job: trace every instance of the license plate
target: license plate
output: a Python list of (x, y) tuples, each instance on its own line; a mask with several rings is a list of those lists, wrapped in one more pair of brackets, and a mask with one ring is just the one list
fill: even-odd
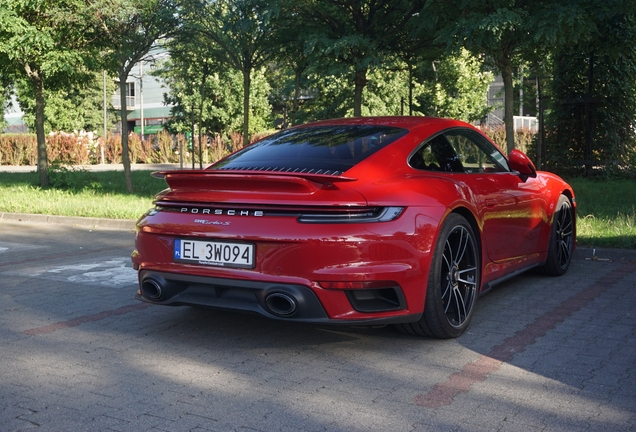
[(174, 261), (179, 262), (201, 264), (205, 265), (229, 267), (240, 268), (254, 268), (254, 244), (248, 243), (241, 243), (197, 240), (175, 239), (174, 246)]

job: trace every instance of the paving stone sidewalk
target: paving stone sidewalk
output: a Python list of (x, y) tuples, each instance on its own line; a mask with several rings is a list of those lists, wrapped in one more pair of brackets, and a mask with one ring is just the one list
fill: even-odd
[(593, 431), (636, 431), (636, 255), (629, 251), (580, 249), (567, 275), (556, 278), (526, 274), (509, 281), (480, 298), (470, 329), (458, 339), (442, 341), (405, 336), (388, 327), (378, 328), (295, 325), (252, 316), (197, 309), (150, 306), (133, 300), (135, 277), (129, 261), (135, 234), (129, 229), (2, 220), (0, 224), (0, 431), (36, 430), (49, 431)]

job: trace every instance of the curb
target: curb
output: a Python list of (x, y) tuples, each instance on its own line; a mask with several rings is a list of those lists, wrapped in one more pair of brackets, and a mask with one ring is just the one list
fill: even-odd
[(97, 218), (83, 217), (59, 216), (37, 214), (15, 213), (0, 213), (0, 221), (10, 221), (59, 224), (68, 225), (79, 226), (91, 228), (101, 228), (134, 231), (136, 220), (120, 219)]

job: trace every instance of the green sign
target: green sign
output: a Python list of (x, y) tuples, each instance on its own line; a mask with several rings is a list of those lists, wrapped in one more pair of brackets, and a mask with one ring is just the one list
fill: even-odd
[[(163, 125), (147, 125), (149, 126), (144, 126), (144, 134), (155, 134), (162, 130), (163, 130)], [(134, 132), (137, 133), (141, 133), (141, 126), (135, 126), (134, 128)]]

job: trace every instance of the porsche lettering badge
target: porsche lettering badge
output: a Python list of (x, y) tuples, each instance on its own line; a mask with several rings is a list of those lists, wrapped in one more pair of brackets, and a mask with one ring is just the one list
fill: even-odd
[(253, 216), (260, 217), (264, 216), (264, 211), (245, 210), (221, 209), (199, 208), (191, 207), (193, 208), (182, 207), (180, 211), (182, 213), (186, 213), (208, 215), (217, 215), (240, 216)]

